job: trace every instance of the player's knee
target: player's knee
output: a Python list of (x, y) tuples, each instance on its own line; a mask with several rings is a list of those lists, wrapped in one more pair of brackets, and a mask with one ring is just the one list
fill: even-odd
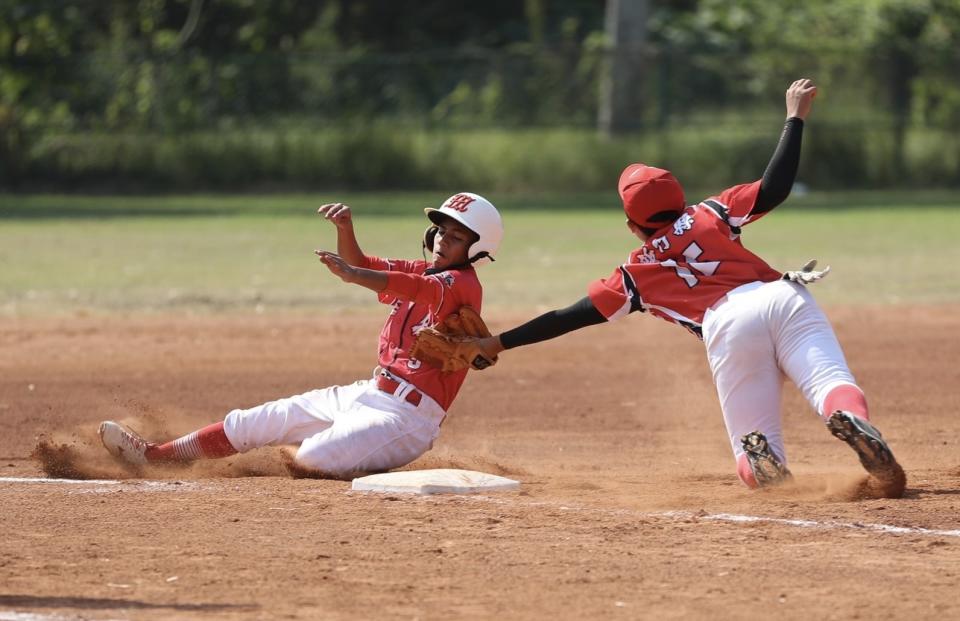
[(748, 487), (755, 490), (759, 485), (756, 479), (746, 454), (741, 454), (737, 460), (737, 473), (742, 482)]
[(300, 466), (317, 472), (327, 477), (343, 479), (350, 478), (358, 473), (358, 459), (348, 450), (340, 450), (336, 443), (318, 441), (312, 438), (307, 438), (301, 445), (295, 454), (295, 460)]
[(244, 410), (236, 409), (227, 414), (224, 420), (224, 432), (230, 443), (237, 451), (242, 453), (265, 445), (257, 426), (251, 422), (250, 410)]

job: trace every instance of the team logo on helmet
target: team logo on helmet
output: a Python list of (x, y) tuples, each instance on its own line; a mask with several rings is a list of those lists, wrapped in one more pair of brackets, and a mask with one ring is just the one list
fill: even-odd
[(467, 194), (458, 194), (449, 198), (443, 206), (459, 212), (466, 212), (470, 204), (476, 200), (475, 198)]

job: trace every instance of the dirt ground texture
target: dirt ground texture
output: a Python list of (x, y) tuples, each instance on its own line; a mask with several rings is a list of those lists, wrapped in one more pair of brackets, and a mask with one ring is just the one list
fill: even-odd
[[(471, 496), (419, 496), (350, 492), (349, 482), (290, 478), (277, 448), (186, 468), (129, 472), (110, 459), (94, 434), (101, 419), (121, 420), (160, 441), (221, 419), (231, 409), (370, 376), (382, 315), (123, 316), (0, 319), (0, 619), (132, 619), (596, 618), (883, 619), (960, 618), (960, 440), (958, 414), (960, 306), (921, 308), (828, 308), (852, 369), (869, 397), (873, 417), (909, 475), (903, 499), (857, 499), (852, 492), (864, 478), (854, 452), (830, 435), (792, 386), (785, 387), (785, 435), (795, 486), (754, 493), (739, 484), (701, 344), (678, 328), (643, 316), (580, 331), (558, 340), (505, 353), (496, 368), (471, 373), (432, 451), (407, 468), (453, 467), (486, 471), (521, 480), (521, 491)], [(14, 480), (45, 476), (121, 480), (113, 483), (42, 483)], [(495, 331), (531, 316), (491, 316)]]

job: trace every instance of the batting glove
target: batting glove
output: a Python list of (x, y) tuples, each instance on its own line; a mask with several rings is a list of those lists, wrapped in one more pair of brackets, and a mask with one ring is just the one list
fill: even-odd
[(818, 261), (815, 259), (809, 261), (798, 271), (788, 271), (783, 274), (782, 279), (797, 283), (802, 285), (806, 285), (817, 281), (825, 277), (830, 271), (830, 266), (828, 266), (821, 271), (814, 270)]

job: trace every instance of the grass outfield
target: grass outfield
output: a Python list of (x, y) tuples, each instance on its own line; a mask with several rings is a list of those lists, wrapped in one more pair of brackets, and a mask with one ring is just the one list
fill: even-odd
[[(273, 310), (378, 310), (369, 292), (334, 279), (310, 254), (314, 248), (335, 249), (335, 230), (313, 214), (321, 203), (340, 199), (353, 205), (359, 240), (367, 253), (403, 257), (418, 257), (420, 236), (427, 223), (420, 208), (436, 205), (446, 197), (437, 193), (341, 194), (326, 195), (121, 197), (0, 195), (0, 312), (7, 315), (59, 314), (64, 312)], [(811, 194), (795, 197), (745, 231), (744, 243), (781, 269), (797, 269), (808, 257), (833, 265), (834, 274), (813, 289), (824, 304), (960, 302), (954, 266), (960, 264), (960, 193), (918, 193)], [(583, 295), (588, 281), (608, 274), (635, 245), (624, 227), (615, 195), (490, 196), (503, 213), (508, 231), (496, 264), (482, 268), (486, 308), (546, 308), (569, 303)]]

